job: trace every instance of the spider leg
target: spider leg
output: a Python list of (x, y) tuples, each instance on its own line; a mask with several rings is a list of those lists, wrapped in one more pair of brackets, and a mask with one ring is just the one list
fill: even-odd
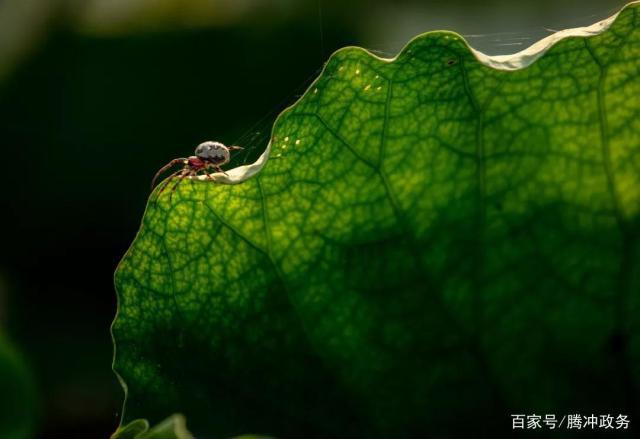
[[(191, 172), (190, 176), (195, 177), (199, 176), (201, 171), (205, 173), (206, 177), (210, 180), (213, 180), (213, 178), (207, 170), (206, 168), (202, 168)], [(193, 181), (193, 179), (191, 179), (189, 180)]]
[(229, 175), (220, 167), (221, 166), (215, 165), (214, 167), (218, 173), (219, 172), (225, 174), (227, 176)]
[(228, 149), (230, 151), (238, 150), (242, 150), (245, 148), (238, 146), (229, 146)]
[(175, 177), (184, 172), (184, 168), (179, 170), (171, 174), (162, 184), (157, 194), (156, 199), (156, 203), (162, 193), (170, 183), (173, 179)]
[(213, 176), (209, 173), (207, 167), (203, 168), (202, 169), (202, 170), (206, 175), (208, 179), (212, 181), (214, 180)]
[(187, 176), (192, 175), (196, 175), (194, 174), (196, 173), (189, 169), (184, 169), (180, 175), (178, 175), (178, 180), (173, 186), (171, 190), (170, 197), (170, 202), (172, 199), (173, 195), (175, 192), (178, 186)]
[(183, 158), (178, 158), (171, 160), (169, 163), (164, 166), (159, 170), (158, 170), (153, 179), (151, 184), (151, 188), (152, 190), (155, 185), (156, 181), (160, 175), (161, 174), (170, 168), (178, 164), (183, 163), (187, 159)]

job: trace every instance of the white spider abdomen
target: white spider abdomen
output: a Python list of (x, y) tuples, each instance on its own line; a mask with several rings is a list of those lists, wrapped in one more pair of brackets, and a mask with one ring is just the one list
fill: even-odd
[(195, 151), (195, 155), (204, 160), (212, 162), (216, 164), (223, 164), (228, 162), (230, 158), (230, 154), (228, 148), (223, 144), (219, 142), (211, 141), (207, 141), (202, 143), (197, 147)]

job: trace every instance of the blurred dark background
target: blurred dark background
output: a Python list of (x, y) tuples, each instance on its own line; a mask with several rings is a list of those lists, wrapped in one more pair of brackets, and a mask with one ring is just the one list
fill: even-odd
[(363, 0), (346, 2), (323, 0), (6, 0), (0, 1), (0, 140), (2, 147), (2, 242), (0, 256), (0, 324), (31, 366), (39, 394), (38, 437), (107, 438), (117, 425), (123, 394), (111, 368), (112, 349), (109, 329), (116, 306), (111, 274), (135, 235), (149, 192), (149, 183), (156, 170), (171, 158), (191, 154), (196, 143), (213, 138), (229, 144), (236, 141), (248, 149), (236, 158), (237, 164), (251, 160), (266, 146), (270, 126), (280, 110), (292, 103), (312, 80), (332, 51), (346, 45), (360, 45), (382, 56), (393, 56), (412, 37), (428, 30), (447, 29), (462, 33), (475, 48), (494, 55), (519, 51), (554, 30), (591, 24), (616, 12), (626, 2), (617, 0), (495, 0), (479, 2), (471, 0), (413, 1)]

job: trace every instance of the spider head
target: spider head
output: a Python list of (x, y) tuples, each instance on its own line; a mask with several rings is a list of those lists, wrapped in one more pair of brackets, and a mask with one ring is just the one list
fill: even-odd
[(203, 161), (218, 165), (222, 165), (228, 163), (230, 158), (230, 154), (229, 149), (223, 143), (211, 141), (207, 141), (198, 145), (195, 151), (195, 155)]

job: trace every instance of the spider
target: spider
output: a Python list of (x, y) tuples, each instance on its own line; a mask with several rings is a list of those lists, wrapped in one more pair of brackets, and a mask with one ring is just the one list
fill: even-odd
[(211, 181), (213, 178), (208, 171), (209, 167), (214, 169), (218, 172), (227, 173), (220, 167), (230, 162), (230, 151), (239, 150), (244, 149), (239, 146), (226, 146), (220, 142), (210, 141), (205, 141), (197, 146), (195, 150), (195, 155), (187, 158), (177, 158), (172, 160), (155, 174), (151, 184), (151, 190), (155, 185), (156, 181), (161, 174), (172, 167), (181, 164), (183, 167), (169, 176), (158, 193), (158, 198), (174, 177), (178, 177), (178, 181), (172, 186), (170, 199), (180, 182), (185, 178), (195, 176), (202, 170)]

